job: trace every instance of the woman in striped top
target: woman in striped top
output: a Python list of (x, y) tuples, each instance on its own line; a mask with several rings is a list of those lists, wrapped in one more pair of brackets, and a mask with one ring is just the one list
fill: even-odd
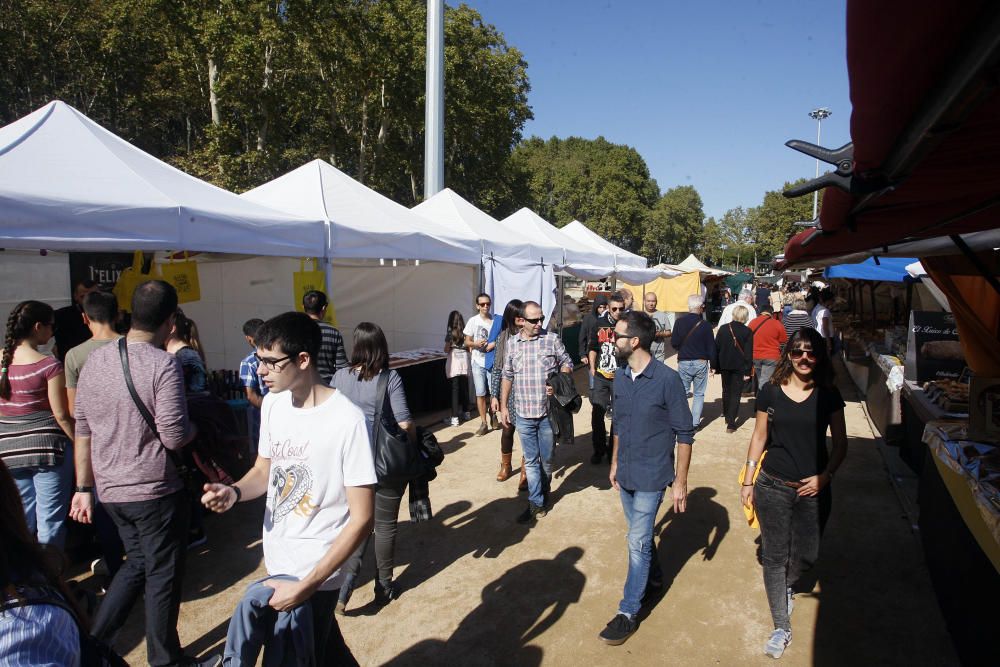
[(801, 298), (797, 298), (793, 301), (792, 310), (783, 318), (783, 323), (789, 340), (800, 328), (813, 327), (814, 323), (812, 318), (807, 309), (807, 305), (805, 300)]
[(72, 439), (75, 423), (68, 410), (63, 367), (59, 361), (38, 351), (38, 347), (49, 342), (53, 335), (54, 311), (49, 305), (36, 301), (26, 301), (17, 305), (8, 318), (0, 366), (0, 457), (9, 468), (20, 493), (29, 530), (37, 535), (38, 542), (62, 548), (65, 538), (65, 523), (68, 512), (73, 471)]

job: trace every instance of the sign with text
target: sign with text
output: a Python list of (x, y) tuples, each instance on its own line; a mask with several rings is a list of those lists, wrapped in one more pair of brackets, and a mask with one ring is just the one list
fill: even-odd
[(70, 282), (69, 290), (71, 295), (75, 285), (85, 280), (94, 280), (103, 291), (111, 291), (115, 285), (122, 271), (133, 264), (133, 253), (105, 253), (69, 252)]
[(904, 374), (906, 379), (921, 383), (934, 380), (957, 379), (961, 376), (966, 365), (955, 319), (953, 314), (944, 312), (912, 311), (910, 319)]

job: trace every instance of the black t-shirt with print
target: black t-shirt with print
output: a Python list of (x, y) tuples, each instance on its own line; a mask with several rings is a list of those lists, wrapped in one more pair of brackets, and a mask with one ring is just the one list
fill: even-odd
[(595, 371), (602, 376), (610, 380), (614, 378), (617, 365), (615, 354), (615, 344), (616, 336), (614, 328), (617, 320), (611, 320), (610, 315), (606, 313), (597, 319), (596, 332), (591, 342), (591, 351), (596, 352), (597, 356)]
[(788, 397), (777, 384), (767, 383), (758, 393), (756, 409), (762, 411), (774, 410), (772, 420), (769, 426), (769, 441), (766, 457), (762, 466), (764, 472), (784, 480), (795, 481), (818, 474), (826, 468), (829, 456), (826, 445), (826, 434), (830, 424), (832, 414), (844, 408), (845, 404), (838, 389), (818, 387), (800, 404)]

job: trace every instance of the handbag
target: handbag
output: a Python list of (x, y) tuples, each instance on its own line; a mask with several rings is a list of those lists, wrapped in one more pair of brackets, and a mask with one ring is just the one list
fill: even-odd
[(202, 492), (202, 485), (191, 468), (185, 464), (181, 456), (176, 452), (166, 448), (161, 439), (151, 414), (136, 392), (129, 366), (126, 337), (118, 338), (118, 348), (127, 387), (131, 397), (147, 426), (151, 430), (173, 464), (187, 491), (199, 498)]
[(384, 371), (379, 374), (376, 393), (376, 408), (374, 418), (374, 431), (373, 435), (375, 472), (379, 483), (388, 483), (393, 484), (404, 483), (425, 475), (428, 468), (417, 446), (410, 442), (408, 434), (400, 428), (389, 406), (389, 411), (385, 409), (388, 402), (387, 388), (389, 372)]
[[(742, 391), (743, 394), (753, 394), (754, 392), (756, 380), (755, 373), (755, 369), (751, 363), (749, 376), (750, 375), (749, 379), (745, 381)], [(744, 348), (741, 346), (732, 329), (732, 324), (730, 323), (728, 328), (735, 344), (741, 355), (745, 356)]]
[[(768, 427), (768, 439), (755, 468), (752, 479), (752, 483), (756, 484), (757, 479), (761, 471), (763, 463), (767, 454), (771, 433), (771, 425), (773, 421), (773, 408), (768, 408), (768, 415), (767, 419)], [(749, 526), (750, 527), (759, 529), (759, 521), (756, 514), (755, 506), (751, 505), (750, 507), (743, 505), (742, 508)], [(741, 486), (744, 484), (746, 469), (746, 462), (741, 467), (739, 472), (738, 481)]]

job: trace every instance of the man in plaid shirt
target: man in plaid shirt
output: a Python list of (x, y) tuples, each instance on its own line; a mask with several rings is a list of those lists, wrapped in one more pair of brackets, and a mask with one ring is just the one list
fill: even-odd
[(324, 321), (328, 305), (327, 296), (322, 291), (312, 290), (303, 295), (303, 308), (305, 313), (319, 325), (321, 332), (321, 345), (317, 359), (317, 368), (324, 383), (329, 384), (336, 371), (349, 366), (342, 335), (336, 328)]
[(255, 354), (255, 337), (257, 329), (263, 324), (263, 319), (254, 318), (247, 321), (243, 326), (243, 332), (246, 340), (252, 351), (248, 356), (241, 361), (239, 371), (239, 377), (249, 403), (247, 414), (248, 433), (253, 454), (256, 455), (258, 447), (260, 424), (260, 407), (264, 396), (268, 393), (268, 389), (261, 381), (257, 371), (259, 362)]
[(528, 484), (529, 506), (518, 518), (519, 523), (529, 523), (546, 514), (545, 502), (551, 480), (551, 467), (553, 455), (553, 432), (548, 418), (549, 400), (552, 390), (546, 383), (549, 376), (560, 370), (566, 373), (572, 372), (572, 361), (558, 335), (542, 329), (544, 319), (540, 305), (532, 300), (524, 303), (524, 316), (514, 320), (521, 328), (519, 335), (509, 340), (503, 373), (500, 402), (502, 422), (508, 426), (511, 422), (507, 403), (514, 387), (515, 427), (521, 439)]

